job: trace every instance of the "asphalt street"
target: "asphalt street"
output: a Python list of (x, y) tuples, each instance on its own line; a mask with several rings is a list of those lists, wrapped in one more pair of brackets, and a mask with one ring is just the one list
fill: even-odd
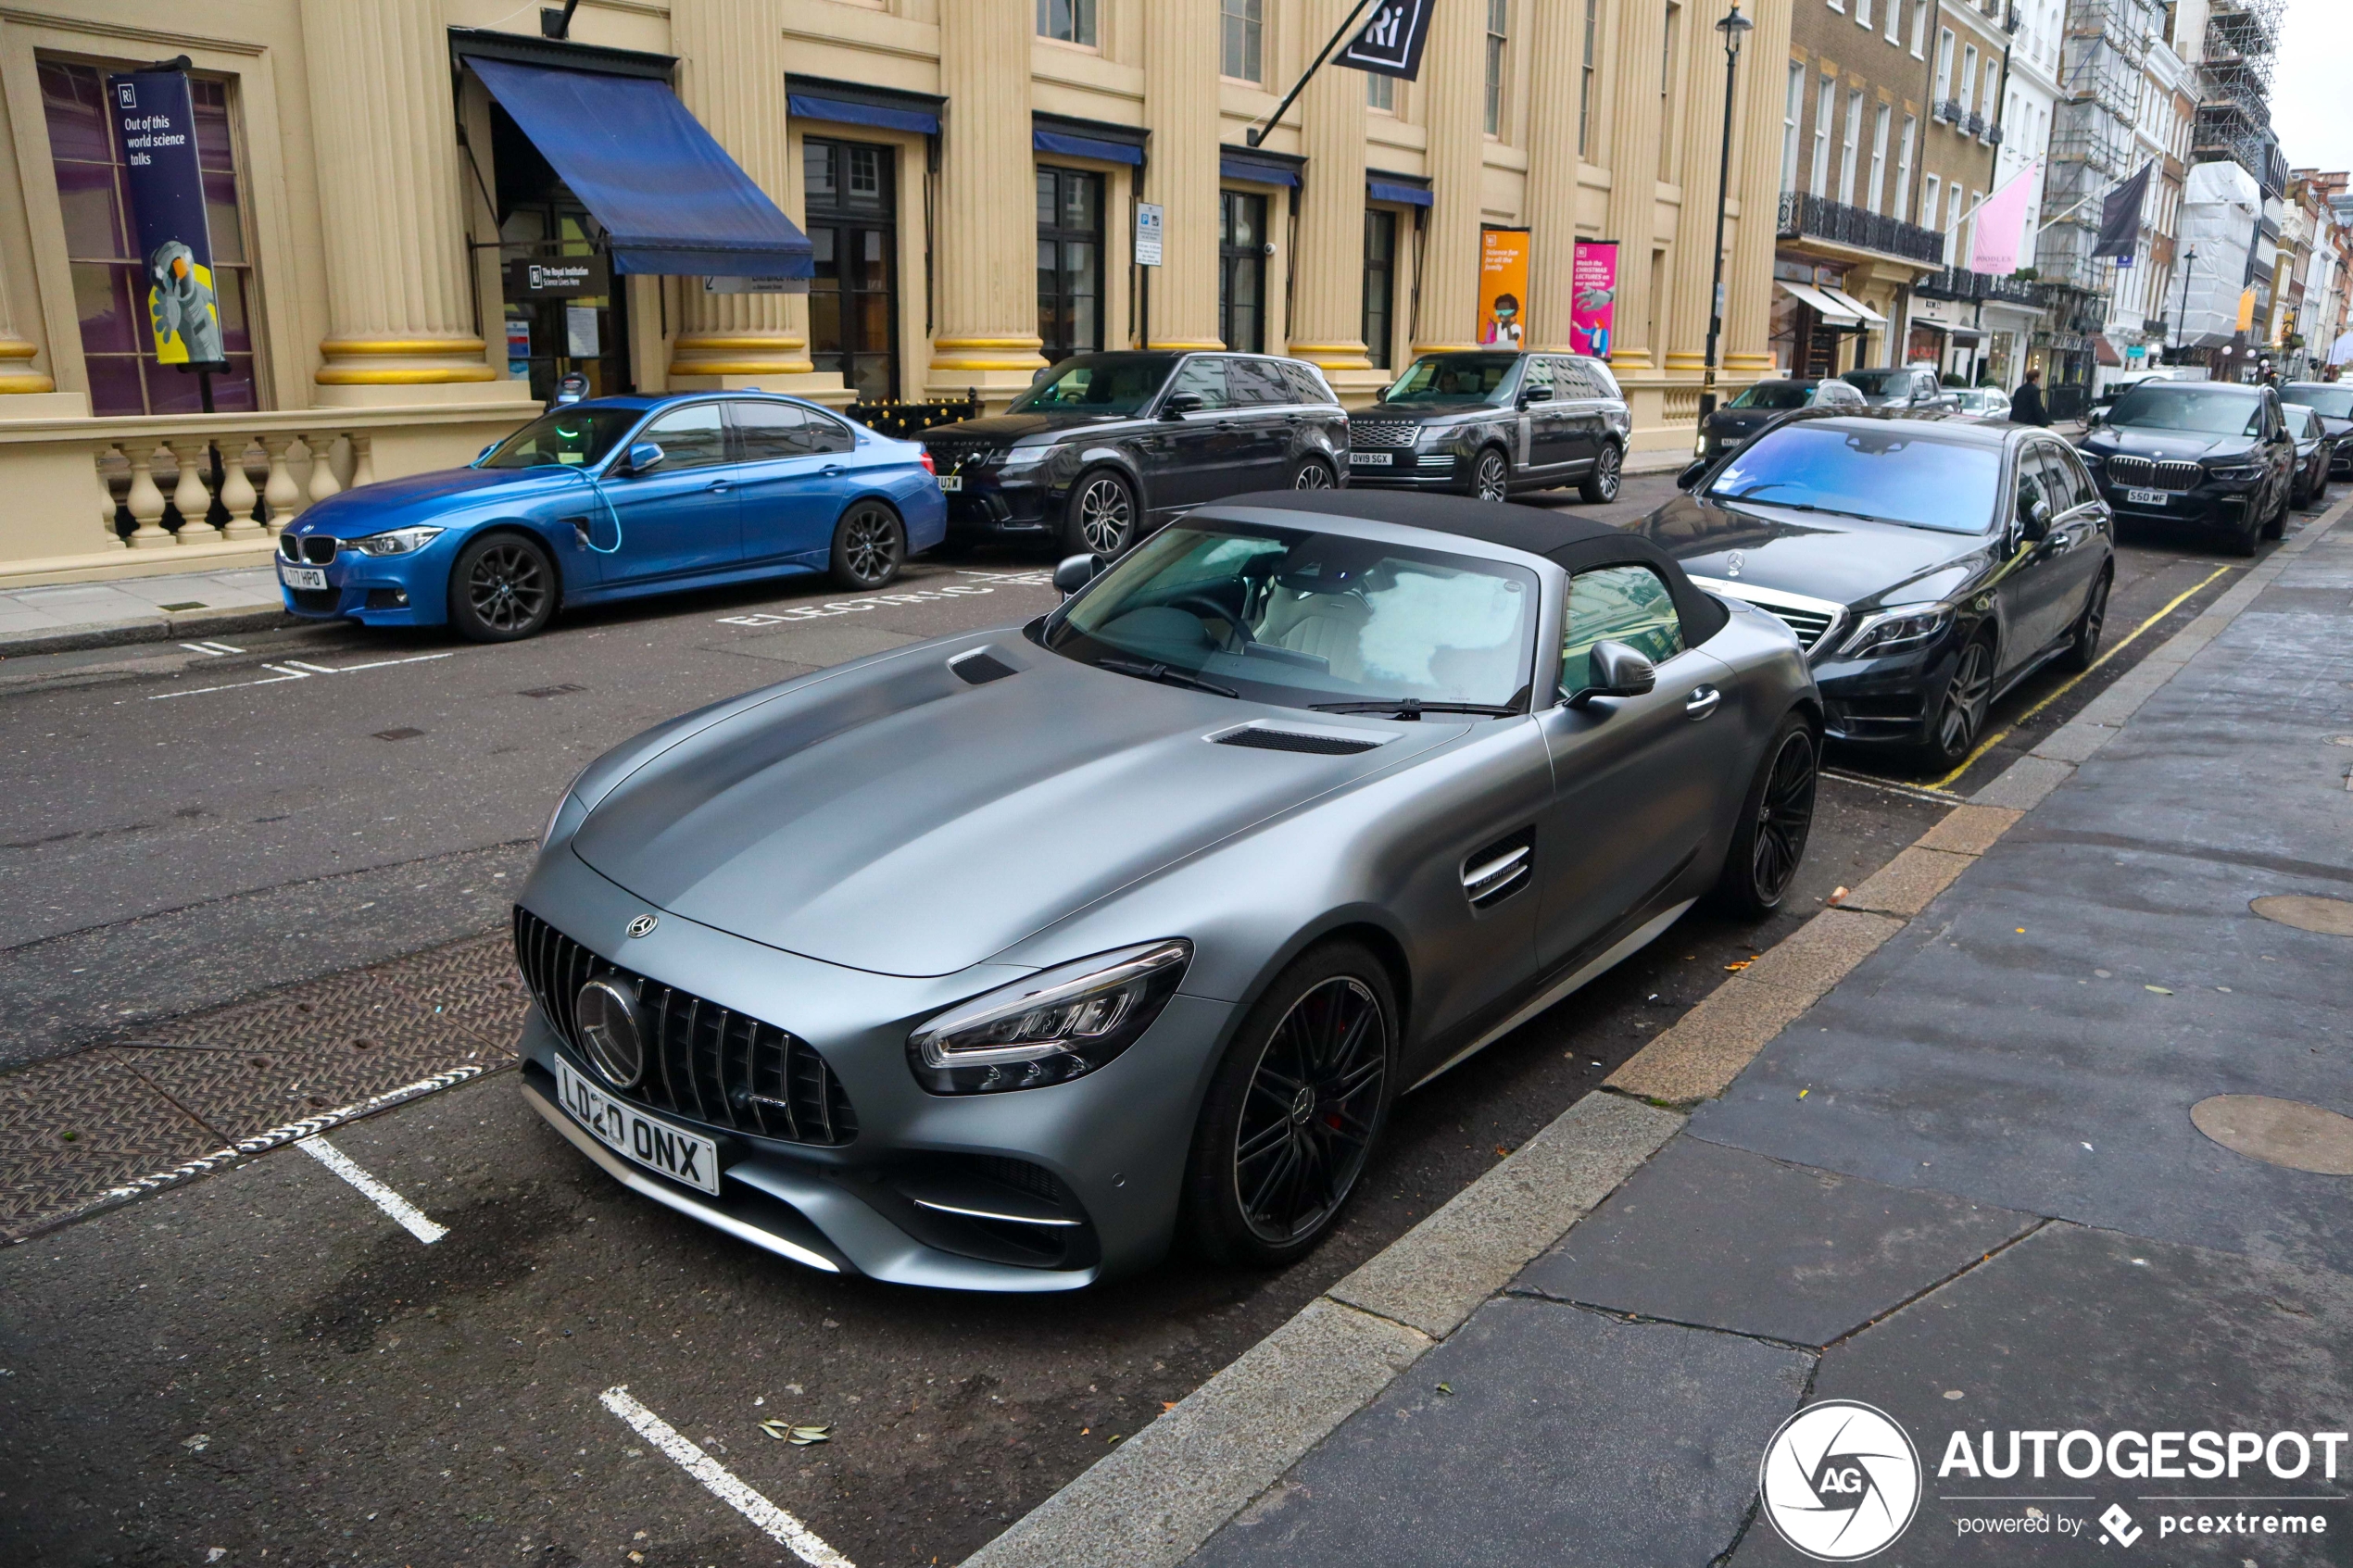
[[(2120, 556), (2108, 641), (2147, 632), (2080, 683), (2043, 677), (2000, 706), (1987, 753), (1954, 780), (1922, 779), (1869, 758), (1837, 758), (1790, 911), (1755, 929), (1695, 914), (1613, 973), (1408, 1100), (1348, 1223), (1308, 1261), (1272, 1276), (1176, 1265), (1082, 1298), (1015, 1301), (935, 1297), (805, 1273), (631, 1198), (581, 1161), (497, 1075), (333, 1133), (329, 1141), (447, 1234), (428, 1244), (322, 1162), (291, 1149), (0, 1252), (0, 1538), (38, 1562), (738, 1562), (785, 1559), (600, 1398), (617, 1386), (857, 1563), (956, 1562), (1535, 1133), (1746, 960), (1876, 867), (2232, 582), (2239, 568), (2195, 540), (2129, 538)], [(9, 807), (0, 857), (14, 896), (0, 972), (0, 1066), (49, 1058), (130, 1026), (499, 928), (556, 793), (589, 757), (654, 721), (767, 682), (931, 634), (1026, 619), (1054, 602), (1037, 558), (990, 556), (920, 566), (886, 595), (842, 597), (817, 584), (694, 596), (566, 620), (536, 642), (499, 648), (337, 629), (258, 634), (226, 656), (180, 649), (46, 656), (0, 664), (0, 772)], [(1665, 477), (1641, 478), (1604, 515), (1638, 516), (1671, 494)], [(761, 1419), (831, 1425), (832, 1441), (800, 1448), (762, 1436)]]

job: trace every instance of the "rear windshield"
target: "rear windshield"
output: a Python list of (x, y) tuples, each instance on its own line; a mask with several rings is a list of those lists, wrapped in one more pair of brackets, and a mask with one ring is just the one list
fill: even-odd
[(2106, 421), (2117, 427), (2179, 431), (2213, 435), (2254, 435), (2261, 430), (2262, 399), (2245, 389), (2175, 383), (2143, 383), (2119, 398)]
[(2280, 388), (2280, 395), (2284, 402), (2309, 407), (2330, 418), (2353, 419), (2353, 386), (2310, 385), (2292, 385)]
[(1999, 448), (1925, 438), (1906, 427), (1919, 421), (1875, 422), (1871, 430), (1839, 429), (1814, 422), (1785, 425), (1756, 439), (1718, 475), (1705, 493), (1713, 499), (1840, 514), (1958, 533), (1983, 533), (1994, 524), (2001, 460)]
[(598, 464), (644, 416), (643, 410), (574, 408), (547, 412), (503, 441), (474, 466), (484, 469), (510, 470), (544, 466), (587, 467)]
[(1790, 382), (1763, 382), (1745, 390), (1730, 404), (1729, 408), (1783, 410), (1808, 407), (1816, 396), (1816, 387)]

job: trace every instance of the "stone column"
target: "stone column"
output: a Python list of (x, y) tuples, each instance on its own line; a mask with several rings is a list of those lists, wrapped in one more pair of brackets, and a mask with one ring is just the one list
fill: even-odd
[(53, 394), (56, 389), (52, 377), (35, 369), (32, 363), (39, 352), (37, 345), (20, 336), (16, 330), (5, 277), (0, 279), (0, 396)]
[[(785, 97), (786, 52), (781, 26), (764, 0), (676, 0), (671, 9), (672, 44), (680, 60), (676, 86), (686, 107), (764, 194), (797, 221), (805, 208), (801, 171), (793, 165)], [(808, 307), (806, 294), (711, 295), (696, 276), (678, 280), (680, 329), (672, 340), (668, 383), (674, 391), (753, 386), (820, 395), (844, 391), (839, 373), (816, 373), (808, 350)]]
[[(1149, 336), (1152, 348), (1213, 349), (1224, 346), (1219, 334), (1219, 142), (1220, 14), (1216, 0), (1149, 0), (1142, 7), (1146, 122), (1152, 127), (1151, 157), (1145, 178), (1148, 199), (1164, 207), (1164, 265), (1150, 270)], [(1307, 179), (1318, 179), (1312, 164)]]
[(1658, 141), (1663, 133), (1659, 73), (1665, 19), (1665, 0), (1617, 0), (1609, 77), (1604, 87), (1608, 111), (1607, 140), (1611, 182), (1602, 237), (1620, 244), (1610, 363), (1619, 371), (1644, 371), (1656, 364), (1653, 345), (1643, 342), (1652, 308), (1648, 296), (1655, 218)]
[(1528, 8), (1530, 103), (1540, 111), (1528, 116), (1528, 207), (1531, 250), (1527, 310), (1529, 347), (1567, 351), (1575, 349), (1571, 332), (1572, 273), (1579, 195), (1577, 111), (1582, 76), (1583, 4), (1539, 4)]
[[(1291, 353), (1319, 365), (1339, 389), (1346, 382), (1368, 389), (1387, 379), (1372, 366), (1362, 334), (1363, 308), (1366, 95), (1363, 73), (1326, 65), (1300, 100), (1303, 149), (1308, 159), (1300, 203)], [(1353, 8), (1353, 0), (1310, 0), (1302, 15), (1307, 49), (1320, 48)]]
[[(1682, 194), (1667, 270), (1669, 300), (1666, 312), (1667, 370), (1696, 375), (1703, 370), (1711, 305), (1715, 228), (1724, 129), (1725, 69), (1721, 33), (1712, 27), (1717, 18), (1695, 5), (1685, 5), (1680, 101), (1686, 106), (1680, 159), (1675, 173)], [(1725, 238), (1729, 245), (1732, 235), (1728, 222)], [(1740, 127), (1734, 126), (1736, 157)], [(1744, 47), (1744, 61), (1754, 62)]]
[(925, 384), (933, 397), (960, 397), (967, 387), (978, 389), (992, 408), (1026, 389), (1041, 363), (1035, 286), (1036, 218), (1030, 62), (1035, 11), (1030, 0), (956, 0), (940, 7), (940, 74), (948, 107), (944, 119), (937, 234), (937, 329)]
[(1421, 74), (1433, 203), (1428, 216), (1415, 352), (1477, 347), (1478, 239), (1483, 206), (1484, 8), (1481, 0), (1438, 0), (1423, 57)]
[(300, 8), (328, 298), (329, 333), (321, 345), (318, 402), (335, 405), (445, 400), (529, 403), (528, 385), (499, 379), (474, 328), (445, 19), (440, 0), (302, 0)]
[[(1722, 357), (1725, 377), (1735, 384), (1768, 375), (1774, 364), (1768, 339), (1772, 288), (1771, 269), (1777, 233), (1783, 81), (1791, 28), (1791, 7), (1785, 5), (1761, 4), (1747, 7), (1755, 25), (1743, 45), (1741, 59), (1740, 139), (1736, 146), (1733, 188), (1739, 202), (1737, 221), (1728, 240), (1726, 320)], [(1891, 137), (1900, 126), (1900, 111)]]

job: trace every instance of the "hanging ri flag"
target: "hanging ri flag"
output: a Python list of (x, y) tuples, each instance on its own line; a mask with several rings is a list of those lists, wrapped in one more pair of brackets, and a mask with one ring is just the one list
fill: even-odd
[(1376, 0), (1371, 18), (1363, 30), (1332, 57), (1337, 64), (1364, 71), (1415, 81), (1437, 0)]
[(2038, 157), (1984, 200), (1977, 213), (1973, 250), (1969, 266), (1973, 271), (1991, 276), (2007, 276), (2018, 270), (2033, 182), (2042, 162)]
[(2091, 254), (2095, 257), (2113, 257), (2130, 259), (2135, 253), (2139, 225), (2151, 169), (2155, 167), (2153, 159), (2130, 180), (2118, 186), (2104, 201), (2098, 240)]
[(107, 87), (125, 163), (125, 181), (139, 248), (147, 274), (147, 313), (157, 361), (187, 370), (221, 371), (228, 369), (212, 276), (207, 206), (196, 148), (189, 79), (182, 70), (152, 69), (108, 76)]

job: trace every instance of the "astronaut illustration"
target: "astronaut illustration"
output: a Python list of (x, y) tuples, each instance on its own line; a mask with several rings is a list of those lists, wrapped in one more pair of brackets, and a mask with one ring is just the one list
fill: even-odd
[(192, 249), (175, 239), (158, 245), (147, 262), (152, 282), (149, 303), (159, 360), (204, 365), (221, 363), (226, 358), (216, 300), (208, 270), (196, 263)]

